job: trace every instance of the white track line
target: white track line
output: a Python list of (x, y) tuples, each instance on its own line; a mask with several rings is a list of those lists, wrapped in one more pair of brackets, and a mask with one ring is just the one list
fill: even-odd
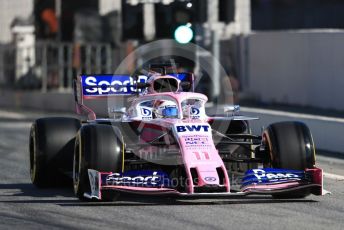
[(24, 119), (25, 117), (26, 116), (21, 113), (14, 112), (8, 111), (0, 110), (0, 118), (9, 118), (20, 119)]
[(288, 112), (276, 110), (264, 109), (248, 107), (241, 107), (240, 111), (247, 112), (262, 114), (271, 115), (284, 116), (294, 118), (300, 118), (318, 120), (335, 122), (344, 123), (344, 118), (338, 118), (325, 116), (317, 115), (306, 114), (302, 113)]
[(334, 174), (323, 172), (323, 175), (325, 178), (337, 180), (344, 181), (344, 176), (340, 175)]

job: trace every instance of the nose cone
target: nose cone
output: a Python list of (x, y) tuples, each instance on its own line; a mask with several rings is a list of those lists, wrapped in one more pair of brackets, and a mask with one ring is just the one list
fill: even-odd
[(192, 180), (192, 189), (191, 189), (193, 193), (202, 193), (223, 192), (228, 192), (229, 190), (229, 186), (227, 182), (227, 180), (222, 167), (218, 167), (217, 168), (215, 164), (206, 164), (202, 165), (199, 165), (194, 168), (190, 168)]
[(199, 167), (197, 167), (198, 181), (198, 186), (213, 185), (220, 185), (219, 182), (219, 178), (216, 168), (212, 168), (201, 166)]

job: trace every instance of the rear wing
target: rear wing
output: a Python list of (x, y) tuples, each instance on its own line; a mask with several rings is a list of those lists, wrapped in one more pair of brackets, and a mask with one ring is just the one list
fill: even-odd
[[(128, 96), (137, 94), (141, 92), (142, 88), (149, 87), (144, 84), (148, 81), (148, 76), (140, 75), (133, 77), (129, 75), (80, 75), (76, 80), (74, 84), (74, 93), (76, 101), (81, 102), (81, 99), (93, 99), (101, 97), (118, 96)], [(193, 74), (187, 73), (178, 73), (174, 74), (167, 74), (178, 79), (182, 82), (188, 82), (187, 87), (183, 87), (183, 91), (194, 91), (194, 79)]]
[[(106, 98), (114, 96), (126, 96), (137, 95), (144, 91), (149, 86), (147, 82), (149, 77), (144, 75), (131, 76), (129, 75), (106, 75), (81, 75), (77, 77), (74, 81), (74, 96), (77, 107), (77, 113), (80, 114), (84, 112), (88, 113), (89, 119), (95, 119), (95, 115), (93, 111), (89, 108), (84, 105), (84, 100), (103, 98)], [(194, 91), (194, 78), (193, 74), (189, 73), (176, 73), (174, 74), (167, 74), (178, 79), (182, 82), (187, 82), (189, 83), (182, 85), (182, 91)]]
[(95, 112), (84, 104), (84, 100), (96, 99), (101, 98), (107, 98), (111, 96), (127, 96), (137, 94), (142, 90), (137, 88), (138, 83), (143, 84), (147, 82), (147, 76), (140, 75), (135, 78), (128, 75), (103, 75), (81, 75), (76, 78), (73, 83), (74, 93), (74, 97), (76, 104), (76, 112), (79, 114), (87, 114), (88, 119), (92, 120), (96, 119)]
[(128, 75), (82, 75), (77, 78), (75, 86), (76, 88), (75, 95), (80, 99), (93, 99), (101, 97), (105, 97), (122, 95), (123, 96), (127, 95), (127, 96), (139, 93), (142, 90), (137, 88), (137, 83), (146, 83), (147, 79), (147, 76), (140, 75), (135, 78)]

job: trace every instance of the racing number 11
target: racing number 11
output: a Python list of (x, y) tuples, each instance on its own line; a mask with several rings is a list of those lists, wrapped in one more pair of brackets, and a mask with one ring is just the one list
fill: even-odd
[[(197, 160), (201, 160), (201, 156), (199, 152), (193, 152), (195, 155)], [(209, 154), (206, 152), (202, 152), (204, 156), (204, 159), (209, 160), (210, 158), (209, 159)]]

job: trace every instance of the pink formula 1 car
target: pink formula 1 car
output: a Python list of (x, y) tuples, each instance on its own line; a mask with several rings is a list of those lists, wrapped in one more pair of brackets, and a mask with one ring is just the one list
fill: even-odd
[[(106, 75), (81, 75), (75, 81), (74, 91), (78, 114), (87, 113), (88, 119), (80, 121), (74, 118), (40, 118), (33, 123), (30, 135), (30, 168), (32, 183), (39, 187), (55, 186), (62, 183), (68, 175), (73, 178), (74, 192), (79, 199), (113, 200), (122, 192), (156, 195), (174, 195), (186, 197), (195, 197), (244, 196), (252, 194), (268, 194), (280, 198), (301, 198), (311, 194), (324, 195), (322, 170), (315, 167), (315, 151), (311, 133), (305, 124), (298, 122), (284, 122), (272, 124), (265, 129), (260, 137), (250, 132), (249, 121), (257, 119), (239, 115), (239, 106), (229, 106), (224, 109), (228, 116), (218, 117), (206, 116), (205, 105), (208, 99), (205, 95), (193, 92), (193, 74), (166, 74), (166, 68), (161, 68), (161, 73), (153, 72), (148, 76)], [(107, 99), (110, 118), (97, 118), (95, 114), (85, 103), (90, 99)], [(118, 97), (131, 105), (123, 109), (118, 101)]]

